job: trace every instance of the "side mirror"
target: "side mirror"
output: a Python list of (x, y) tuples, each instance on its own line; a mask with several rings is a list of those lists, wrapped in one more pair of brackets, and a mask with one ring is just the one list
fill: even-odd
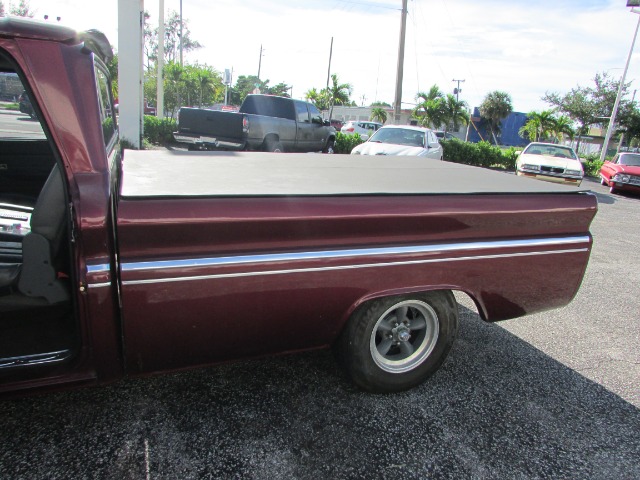
[(331, 124), (329, 120), (324, 120), (323, 123), (324, 126), (331, 126)]

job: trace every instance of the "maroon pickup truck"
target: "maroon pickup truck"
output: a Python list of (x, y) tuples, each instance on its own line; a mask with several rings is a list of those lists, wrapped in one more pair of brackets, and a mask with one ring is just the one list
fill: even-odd
[(597, 209), (596, 198), (587, 191), (454, 164), (414, 158), (232, 152), (120, 151), (109, 78), (104, 64), (112, 54), (105, 37), (97, 33), (78, 33), (64, 27), (5, 17), (0, 20), (0, 71), (18, 76), (32, 101), (36, 119), (10, 111), (0, 110), (0, 392), (25, 392), (101, 383), (121, 378), (257, 356), (334, 346), (354, 382), (366, 390), (380, 392), (400, 391), (419, 384), (439, 367), (452, 345), (459, 325), (454, 290), (472, 297), (484, 321), (499, 321), (566, 305), (578, 291), (593, 243), (588, 229)]

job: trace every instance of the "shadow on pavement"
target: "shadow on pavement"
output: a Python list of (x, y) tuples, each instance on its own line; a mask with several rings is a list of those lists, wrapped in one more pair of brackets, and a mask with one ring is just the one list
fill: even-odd
[(195, 478), (314, 478), (640, 478), (640, 410), (496, 325), (483, 323), (475, 313), (461, 306), (461, 333), (445, 365), (426, 383), (413, 391), (392, 395), (369, 395), (356, 390), (344, 377), (328, 351), (246, 362), (166, 376), (126, 381), (107, 387), (0, 402), (0, 478), (146, 478)]

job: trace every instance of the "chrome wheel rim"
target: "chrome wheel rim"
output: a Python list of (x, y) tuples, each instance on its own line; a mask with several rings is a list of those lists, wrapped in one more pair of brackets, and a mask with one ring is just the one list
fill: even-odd
[(384, 312), (379, 318), (372, 331), (370, 339), (370, 352), (375, 364), (383, 370), (392, 373), (402, 373), (412, 370), (424, 362), (432, 352), (437, 342), (439, 334), (439, 326), (438, 317), (434, 309), (427, 303), (416, 300), (409, 300), (395, 304)]

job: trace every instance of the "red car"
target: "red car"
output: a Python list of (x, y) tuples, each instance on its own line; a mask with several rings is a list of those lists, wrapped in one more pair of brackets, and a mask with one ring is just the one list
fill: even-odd
[(640, 193), (640, 154), (624, 152), (618, 154), (610, 161), (605, 161), (600, 171), (601, 181), (602, 185), (609, 185), (611, 193), (622, 191), (627, 191)]

